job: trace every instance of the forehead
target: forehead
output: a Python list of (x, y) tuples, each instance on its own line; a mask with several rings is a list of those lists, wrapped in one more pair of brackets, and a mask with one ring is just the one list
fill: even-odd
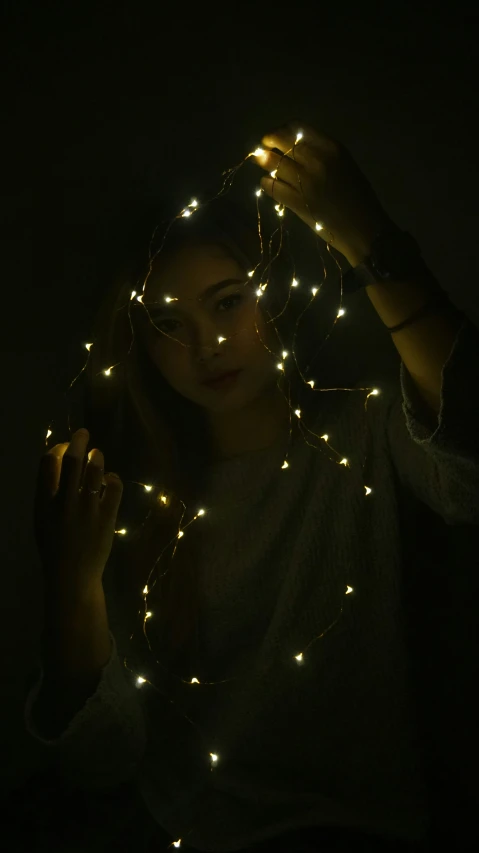
[(210, 285), (225, 279), (244, 275), (244, 266), (229, 254), (224, 246), (212, 245), (188, 245), (172, 253), (165, 254), (159, 253), (152, 265), (152, 271), (148, 279), (146, 290), (148, 300), (157, 300), (159, 296), (173, 292), (186, 296), (196, 296)]

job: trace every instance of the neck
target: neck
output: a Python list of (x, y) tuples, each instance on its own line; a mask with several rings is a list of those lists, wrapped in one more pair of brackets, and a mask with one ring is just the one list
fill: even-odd
[(210, 427), (213, 439), (216, 459), (226, 459), (271, 446), (289, 425), (289, 409), (286, 401), (275, 385), (273, 389), (263, 394), (252, 402), (246, 407), (238, 411), (223, 413), (212, 413), (210, 417)]

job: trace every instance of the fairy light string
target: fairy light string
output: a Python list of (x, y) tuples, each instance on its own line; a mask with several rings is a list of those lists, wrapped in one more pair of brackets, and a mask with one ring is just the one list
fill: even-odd
[[(148, 306), (143, 303), (146, 286), (152, 271), (154, 261), (163, 248), (171, 228), (178, 219), (189, 219), (202, 207), (198, 199), (194, 198), (168, 223), (158, 250), (151, 254), (159, 224), (155, 228), (151, 237), (148, 252), (148, 270), (140, 292), (131, 291), (127, 305), (128, 317), (132, 334), (132, 340), (127, 354), (127, 358), (134, 343), (134, 329), (131, 317), (131, 308), (134, 301), (141, 304), (154, 328), (159, 332), (182, 346), (188, 346), (157, 327), (151, 317)], [(307, 379), (297, 362), (295, 346), (301, 320), (312, 305), (326, 278), (326, 269), (318, 243), (316, 244), (324, 267), (322, 281), (311, 289), (311, 296), (296, 319), (291, 342), (291, 351), (283, 348), (277, 366), (281, 378), (285, 376), (286, 359), (291, 355), (303, 384), (308, 386), (310, 393), (329, 391), (367, 391), (364, 406), (366, 412), (369, 398), (380, 393), (378, 388), (315, 388), (314, 379)], [(163, 549), (150, 570), (147, 581), (139, 595), (143, 600), (142, 629), (149, 651), (153, 652), (147, 629), (155, 615), (148, 605), (148, 598), (158, 581), (167, 574), (153, 576), (165, 551), (173, 545), (171, 563), (188, 528), (206, 514), (206, 508), (199, 508), (193, 517), (185, 526), (181, 527), (186, 511), (186, 505), (182, 502), (183, 511), (177, 533)], [(288, 447), (280, 469), (287, 471), (290, 464), (288, 459), (293, 429), (291, 425), (295, 417), (304, 443), (315, 449), (327, 448), (329, 460), (347, 468), (351, 467), (348, 458), (330, 444), (328, 434), (318, 435), (305, 425), (300, 408), (288, 399), (290, 426)], [(283, 246), (285, 207), (275, 203), (274, 208), (279, 219), (278, 228), (272, 233), (268, 245), (268, 260), (256, 289), (255, 330), (261, 342), (271, 355), (275, 355), (261, 337), (257, 322), (258, 306), (269, 285), (269, 273)], [(306, 654), (314, 643), (321, 639), (338, 623), (345, 606), (340, 602), (338, 616), (302, 649), (291, 650), (291, 658), (299, 666), (306, 664)], [(265, 192), (259, 187), (254, 193), (256, 199), (257, 223), (260, 246), (260, 262), (247, 273), (252, 285), (265, 257), (261, 220), (260, 201)], [(223, 183), (219, 193), (210, 200), (218, 198), (230, 189), (239, 170), (250, 158), (264, 153), (263, 148), (256, 148), (238, 164), (222, 173)], [(186, 678), (169, 673), (174, 679), (197, 690), (203, 687), (220, 685), (247, 676), (236, 676), (218, 681), (200, 680), (196, 675)], [(138, 688), (159, 690), (154, 683), (142, 674), (131, 669), (125, 657), (123, 663), (125, 668), (133, 677)], [(297, 276), (293, 258), (293, 276), (289, 287), (286, 301), (280, 313), (265, 321), (273, 324), (285, 311), (290, 301), (292, 289), (301, 287), (301, 278)], [(154, 484), (126, 480), (147, 492), (157, 494), (155, 500), (166, 505), (169, 499)], [(340, 274), (340, 306), (322, 346), (326, 343), (340, 317), (344, 315), (342, 275), (339, 263), (334, 259)], [(295, 163), (295, 148), (304, 136), (300, 130), (291, 149), (281, 155), (280, 164), (269, 174), (275, 182), (283, 158), (292, 153), (292, 159)], [(206, 750), (205, 759), (212, 770), (221, 765), (221, 755), (216, 749)], [(204, 741), (203, 734), (196, 723), (168, 697), (163, 694), (188, 723), (192, 725)], [(88, 366), (88, 355), (84, 365), (68, 386), (65, 397), (74, 386)], [(106, 382), (120, 362), (106, 366), (97, 375), (104, 374)], [(279, 245), (275, 255), (271, 254), (274, 236), (279, 232)], [(310, 216), (315, 221), (305, 199), (299, 174), (297, 174), (300, 191)], [(354, 592), (354, 588), (345, 581), (344, 597)], [(115, 529), (117, 536), (127, 536), (128, 528)], [(174, 294), (164, 296), (165, 302), (178, 301)], [(364, 484), (365, 497), (372, 495), (372, 487)], [(45, 445), (54, 433), (50, 427), (46, 431)], [(315, 222), (315, 230), (318, 235), (323, 229), (321, 222)], [(182, 837), (168, 846), (177, 848), (181, 847)], [(90, 355), (94, 343), (87, 343), (83, 345)], [(219, 335), (218, 344), (226, 342), (230, 339)], [(308, 435), (320, 443), (313, 444), (308, 439)], [(165, 669), (159, 660), (155, 663)], [(331, 256), (329, 242), (326, 247)], [(134, 630), (130, 635), (130, 643), (134, 635)], [(279, 331), (274, 327), (279, 340)], [(186, 834), (193, 832), (191, 827)]]

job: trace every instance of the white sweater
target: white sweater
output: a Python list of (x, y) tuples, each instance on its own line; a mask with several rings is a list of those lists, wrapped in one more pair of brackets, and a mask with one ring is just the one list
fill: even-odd
[[(35, 729), (30, 713), (43, 679), (41, 663), (24, 711), (27, 729), (56, 759), (65, 775), (84, 787), (111, 787), (133, 776), (153, 817), (177, 840), (204, 851), (238, 850), (297, 826), (338, 825), (381, 835), (422, 839), (428, 822), (424, 759), (415, 715), (406, 645), (403, 600), (403, 541), (413, 533), (414, 507), (422, 500), (448, 524), (479, 523), (479, 334), (475, 327), (465, 319), (443, 373), (441, 411), (438, 420), (424, 409), (403, 363), (398, 383), (369, 398), (366, 412), (364, 391), (332, 392), (312, 431), (329, 436), (329, 445), (308, 435), (316, 450), (298, 438), (288, 456), (289, 467), (283, 470), (284, 440), (271, 448), (217, 464), (204, 505), (205, 545), (199, 557), (201, 668), (183, 674), (184, 680), (165, 678), (153, 659), (161, 659), (161, 649), (155, 648), (154, 617), (147, 624), (155, 654), (148, 662), (137, 661), (133, 671), (149, 680), (140, 687), (122, 664), (125, 654), (131, 667), (127, 628), (115, 619), (114, 591), (106, 592), (111, 632), (111, 656), (97, 689), (58, 740), (46, 742)], [(214, 684), (188, 684), (193, 676)], [(345, 456), (350, 466), (337, 464)]]

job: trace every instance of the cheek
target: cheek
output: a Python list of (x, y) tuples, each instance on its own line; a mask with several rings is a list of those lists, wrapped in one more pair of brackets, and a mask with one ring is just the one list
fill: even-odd
[(262, 341), (267, 342), (267, 336), (269, 333), (269, 327), (266, 323), (260, 309), (256, 304), (256, 297), (253, 304), (253, 299), (235, 319), (235, 324), (238, 330), (244, 334), (239, 337), (244, 337), (248, 342), (249, 346), (252, 345), (262, 347)]
[(180, 344), (173, 341), (165, 340), (157, 340), (152, 345), (150, 349), (150, 354), (155, 365), (167, 381), (175, 385), (186, 375), (188, 368), (188, 349)]
[(238, 355), (238, 362), (246, 366), (259, 377), (267, 378), (276, 372), (278, 359), (277, 354), (278, 347), (274, 340), (271, 340), (271, 326), (266, 324), (260, 315), (257, 315), (257, 331), (253, 322), (248, 328), (246, 333), (237, 337), (237, 343), (232, 345)]
[[(272, 359), (276, 365), (278, 344), (272, 323), (267, 323), (260, 309), (250, 304), (235, 316), (225, 317), (217, 329), (227, 337), (231, 336), (229, 342), (224, 344), (229, 348), (232, 359), (236, 356), (246, 363), (259, 367), (263, 365), (266, 369)], [(192, 354), (188, 345), (161, 337), (153, 337), (149, 344), (150, 355), (155, 365), (169, 383), (177, 387), (185, 383), (191, 375)]]
[(254, 317), (250, 324), (251, 332), (249, 338), (250, 346), (252, 346), (257, 353), (259, 357), (268, 358), (272, 357), (271, 349), (274, 354), (277, 347), (277, 341), (274, 332), (273, 325), (266, 322), (261, 312), (258, 310), (256, 314), (256, 321)]

